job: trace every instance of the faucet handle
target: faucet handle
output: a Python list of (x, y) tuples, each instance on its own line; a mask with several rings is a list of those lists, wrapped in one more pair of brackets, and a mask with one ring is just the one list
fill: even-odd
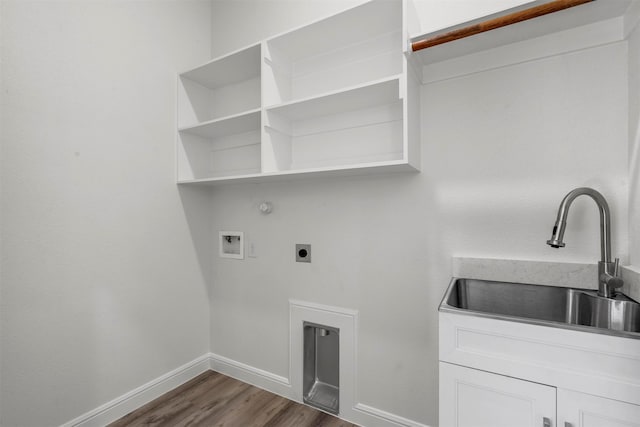
[(619, 258), (617, 258), (612, 262), (599, 262), (599, 288), (598, 295), (602, 297), (611, 298), (615, 297), (617, 288), (621, 288), (624, 284), (623, 280), (620, 276), (619, 265)]
[(607, 285), (613, 290), (622, 287), (624, 283), (620, 275), (619, 268), (619, 258), (615, 258), (614, 263), (613, 269), (613, 273), (606, 281)]

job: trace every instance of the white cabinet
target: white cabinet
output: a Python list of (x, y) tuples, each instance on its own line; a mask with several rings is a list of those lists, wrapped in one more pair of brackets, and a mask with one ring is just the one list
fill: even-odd
[(315, 173), (361, 173), (365, 171), (419, 171), (419, 81), (407, 59), (408, 33), (404, 25), (405, 1), (373, 0), (314, 23), (262, 41), (257, 44), (222, 57), (180, 75), (178, 81), (177, 182), (182, 183), (216, 183), (265, 180), (270, 178)]
[(568, 427), (640, 427), (640, 405), (636, 405), (574, 391), (567, 390), (452, 364), (440, 362), (440, 427), (511, 427), (515, 426)]
[(439, 312), (440, 401), (440, 427), (489, 426), (533, 426), (569, 427), (640, 427), (640, 339), (629, 337), (608, 335), (477, 316)]
[(558, 414), (559, 426), (564, 427), (640, 427), (640, 406), (618, 401), (603, 398), (577, 392), (559, 389), (558, 392)]
[(502, 427), (527, 426), (554, 427), (556, 411), (556, 389), (552, 387), (446, 363), (440, 362), (440, 427)]

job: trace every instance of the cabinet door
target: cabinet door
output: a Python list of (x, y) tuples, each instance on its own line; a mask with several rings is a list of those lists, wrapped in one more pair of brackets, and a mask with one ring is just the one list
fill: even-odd
[(556, 427), (555, 419), (556, 411), (556, 389), (552, 387), (442, 362), (440, 362), (440, 427)]
[(559, 389), (558, 392), (558, 418), (560, 427), (640, 427), (640, 406), (581, 393)]

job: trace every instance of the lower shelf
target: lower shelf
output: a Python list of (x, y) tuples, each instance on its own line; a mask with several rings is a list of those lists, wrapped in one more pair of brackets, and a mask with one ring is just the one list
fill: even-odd
[(213, 186), (234, 183), (251, 183), (296, 180), (308, 178), (355, 176), (363, 175), (393, 173), (414, 173), (419, 172), (418, 168), (403, 160), (399, 161), (394, 161), (362, 164), (344, 165), (333, 167), (314, 168), (276, 172), (262, 173), (252, 173), (232, 175), (218, 176), (190, 179), (178, 179), (177, 183), (181, 185), (194, 185)]
[(260, 111), (251, 111), (247, 113), (230, 117), (179, 130), (178, 134), (177, 155), (177, 171), (178, 181), (204, 179), (235, 175), (242, 175), (259, 173), (261, 169)]

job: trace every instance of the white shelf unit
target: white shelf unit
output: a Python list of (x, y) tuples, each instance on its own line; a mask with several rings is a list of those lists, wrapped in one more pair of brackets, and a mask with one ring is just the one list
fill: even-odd
[(409, 34), (403, 26), (404, 0), (372, 0), (356, 7), (274, 37), (209, 62), (179, 76), (178, 95), (177, 182), (214, 184), (307, 176), (409, 171), (419, 170), (419, 112), (412, 109), (419, 109), (419, 81), (408, 64), (405, 52)]

